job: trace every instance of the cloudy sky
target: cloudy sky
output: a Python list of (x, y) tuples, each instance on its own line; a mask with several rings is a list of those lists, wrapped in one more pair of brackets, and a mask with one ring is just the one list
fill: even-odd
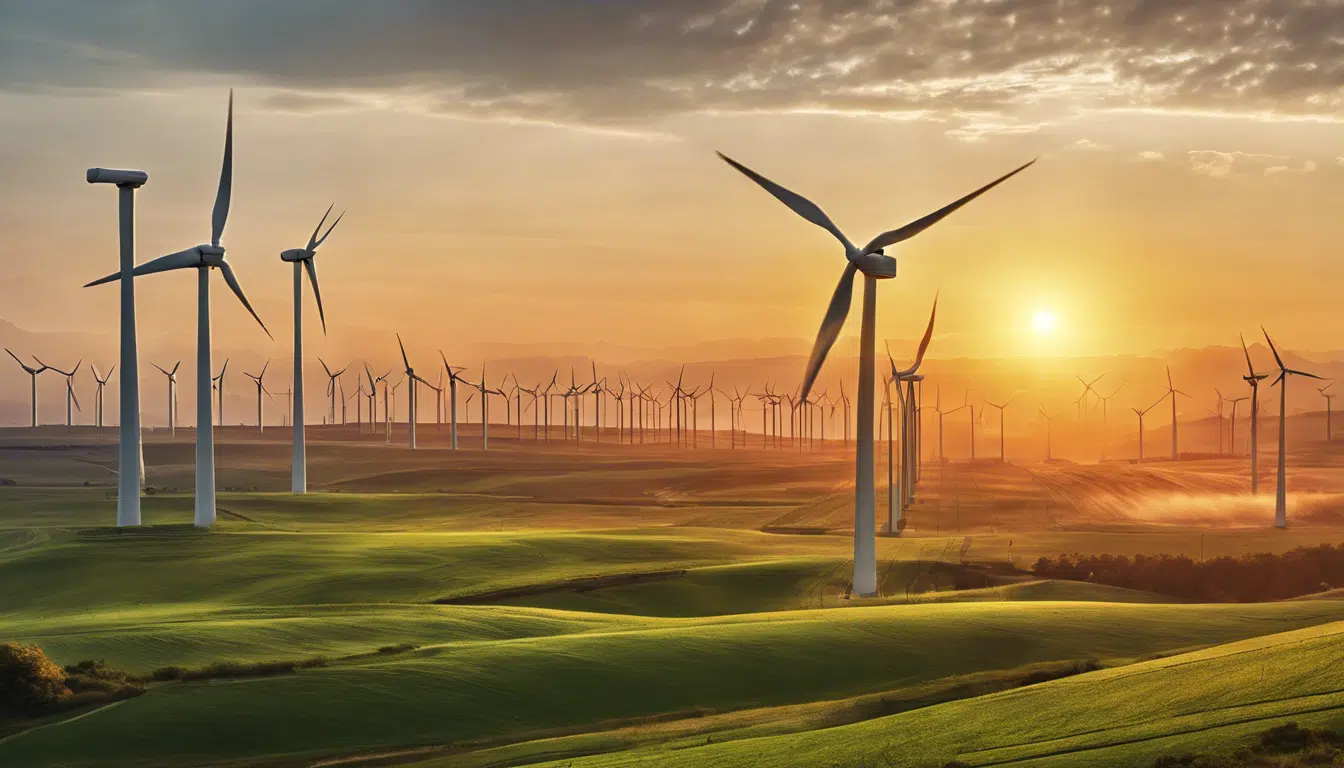
[[(900, 278), (881, 286), (880, 337), (917, 337), (934, 292), (940, 290), (942, 355), (1113, 354), (1234, 341), (1263, 323), (1298, 349), (1344, 349), (1344, 331), (1333, 321), (1344, 268), (1344, 8), (1341, 0), (820, 0), (489, 0), (80, 2), (0, 0), (0, 253), (7, 288), (0, 318), (34, 331), (106, 330), (115, 319), (116, 290), (79, 287), (116, 267), (115, 194), (82, 181), (87, 166), (142, 167), (152, 178), (137, 198), (140, 260), (207, 240), (229, 87), (236, 88), (234, 202), (223, 244), (250, 298), (279, 340), (290, 332), (290, 274), (278, 252), (301, 245), (330, 202), (350, 211), (318, 259), (332, 335), (322, 344), (367, 356), (359, 346), (399, 331), (414, 344), (450, 348), (465, 341), (571, 345), (598, 342), (650, 348), (728, 338), (811, 337), (844, 262), (835, 243), (717, 160), (719, 149), (817, 201), (855, 241), (904, 223), (1036, 156), (1038, 165), (898, 250)], [(180, 273), (142, 280), (139, 303), (145, 335), (193, 338), (194, 277)], [(219, 353), (271, 344), (222, 288), (215, 293)], [(1032, 318), (1045, 311), (1058, 317), (1054, 334), (1033, 333)]]

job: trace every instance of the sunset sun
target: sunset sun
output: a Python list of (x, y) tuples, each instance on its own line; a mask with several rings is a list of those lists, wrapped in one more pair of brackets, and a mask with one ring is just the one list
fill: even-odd
[(1054, 312), (1046, 309), (1042, 309), (1035, 312), (1032, 317), (1031, 324), (1032, 330), (1039, 335), (1050, 335), (1057, 329), (1057, 318)]

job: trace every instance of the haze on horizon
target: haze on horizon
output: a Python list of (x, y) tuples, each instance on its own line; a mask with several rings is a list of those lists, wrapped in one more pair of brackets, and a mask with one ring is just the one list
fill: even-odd
[[(935, 357), (1100, 356), (1233, 343), (1265, 322), (1287, 348), (1344, 349), (1338, 328), (1320, 321), (1337, 300), (1344, 152), (1344, 10), (1337, 2), (1086, 2), (784, 3), (761, 0), (546, 2), (97, 3), (86, 1), (0, 3), (0, 256), (7, 268), (3, 319), (32, 332), (104, 332), (112, 360), (116, 290), (79, 287), (115, 267), (115, 197), (82, 181), (86, 166), (143, 167), (152, 179), (137, 199), (140, 261), (204, 239), (217, 176), (226, 88), (237, 88), (234, 205), (225, 244), (245, 290), (276, 337), (273, 358), (287, 355), (291, 282), (278, 252), (302, 244), (328, 203), (351, 211), (320, 258), (331, 335), (312, 346), (403, 335), (412, 346), (595, 344), (654, 350), (733, 339), (811, 339), (843, 258), (831, 241), (717, 161), (718, 148), (814, 199), (857, 239), (911, 220), (1036, 155), (1038, 166), (897, 252), (901, 274), (878, 304), (881, 337), (917, 338), (935, 291), (942, 290)], [(138, 283), (141, 337), (190, 345), (195, 296), (187, 277), (172, 273)], [(234, 302), (217, 301), (214, 338), (218, 357), (271, 345)], [(1053, 331), (1032, 330), (1042, 311), (1054, 315)]]

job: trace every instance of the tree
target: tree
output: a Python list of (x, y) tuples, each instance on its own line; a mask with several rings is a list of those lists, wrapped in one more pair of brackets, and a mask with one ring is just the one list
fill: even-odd
[(71, 695), (66, 685), (66, 675), (62, 668), (50, 660), (39, 647), (10, 643), (0, 644), (0, 716), (7, 717), (41, 715), (51, 710), (63, 700)]

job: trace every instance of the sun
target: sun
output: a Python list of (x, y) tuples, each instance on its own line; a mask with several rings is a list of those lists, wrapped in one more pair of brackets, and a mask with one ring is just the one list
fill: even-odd
[(1035, 312), (1032, 318), (1031, 323), (1032, 330), (1039, 335), (1050, 335), (1057, 329), (1057, 317), (1053, 311), (1043, 309)]

